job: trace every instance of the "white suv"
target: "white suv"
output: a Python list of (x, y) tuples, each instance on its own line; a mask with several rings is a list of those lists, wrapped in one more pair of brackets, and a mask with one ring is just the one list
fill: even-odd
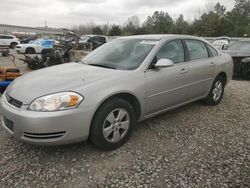
[(0, 35), (0, 46), (8, 46), (13, 49), (14, 49), (16, 45), (20, 44), (20, 40), (16, 37), (11, 35)]

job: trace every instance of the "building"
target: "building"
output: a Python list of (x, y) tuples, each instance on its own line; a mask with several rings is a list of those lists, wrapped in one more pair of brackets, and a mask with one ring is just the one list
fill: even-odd
[(21, 36), (31, 36), (31, 35), (48, 37), (52, 37), (60, 35), (61, 35), (67, 30), (62, 29), (44, 28), (29, 27), (25, 26), (18, 26), (12, 25), (0, 24), (0, 34), (7, 34)]

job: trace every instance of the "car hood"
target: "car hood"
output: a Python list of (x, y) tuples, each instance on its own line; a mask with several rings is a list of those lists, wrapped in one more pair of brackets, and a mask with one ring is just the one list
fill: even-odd
[(35, 99), (42, 96), (53, 93), (64, 91), (74, 91), (81, 87), (97, 82), (102, 80), (120, 76), (124, 74), (129, 71), (118, 70), (96, 67), (82, 64), (78, 63), (66, 63), (68, 64), (59, 65), (35, 71), (24, 75), (16, 79), (7, 89), (7, 93), (12, 97), (20, 101), (24, 104), (29, 104)]
[(224, 50), (221, 52), (227, 53), (233, 57), (249, 57), (250, 56), (250, 52), (248, 51), (236, 51)]

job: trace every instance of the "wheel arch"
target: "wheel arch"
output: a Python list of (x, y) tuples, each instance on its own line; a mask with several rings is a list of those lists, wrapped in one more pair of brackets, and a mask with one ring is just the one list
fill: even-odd
[(11, 42), (9, 46), (11, 46), (9, 47), (14, 49), (15, 47), (12, 45), (16, 45), (14, 46), (18, 45), (18, 43), (14, 41), (12, 42)]
[(93, 115), (91, 119), (91, 123), (96, 113), (101, 106), (106, 102), (110, 100), (115, 98), (119, 98), (123, 99), (127, 101), (131, 104), (135, 111), (137, 120), (140, 118), (142, 112), (141, 110), (141, 106), (140, 102), (136, 96), (128, 92), (121, 92), (113, 94), (109, 96), (108, 96), (101, 101), (98, 105), (98, 106), (95, 110)]
[(26, 54), (29, 49), (35, 50), (34, 51), (36, 54), (36, 51), (34, 47), (29, 47), (31, 46), (27, 47), (25, 50), (25, 52)]
[(221, 72), (214, 78), (218, 78), (216, 77), (220, 76), (224, 79), (225, 83), (226, 84), (228, 80), (227, 78), (227, 74), (225, 72)]

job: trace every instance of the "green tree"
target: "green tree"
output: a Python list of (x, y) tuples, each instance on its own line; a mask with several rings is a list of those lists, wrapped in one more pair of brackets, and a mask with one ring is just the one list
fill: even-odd
[(103, 35), (103, 31), (100, 26), (95, 26), (97, 27), (93, 27), (92, 30), (92, 34), (97, 35)]
[(235, 7), (229, 12), (227, 12), (224, 25), (228, 26), (227, 27), (227, 31), (230, 36), (242, 36), (245, 34), (250, 34), (249, 28), (250, 18), (250, 1), (248, 0), (236, 0)]
[(112, 36), (121, 36), (121, 31), (122, 33), (120, 26), (116, 25), (112, 25), (111, 30), (110, 28), (109, 35)]
[(184, 20), (184, 16), (182, 14), (180, 15), (179, 16), (175, 22), (174, 25), (172, 29), (172, 33), (177, 34), (188, 34), (189, 32), (189, 26), (188, 22)]
[(172, 28), (174, 24), (174, 22), (170, 15), (166, 12), (160, 11), (155, 11), (153, 15), (148, 17), (146, 21), (144, 22), (143, 27), (145, 27), (148, 33), (154, 33), (159, 34), (170, 33)]
[(217, 3), (212, 10), (211, 9), (208, 13), (204, 13), (199, 19), (194, 20), (194, 21), (191, 27), (191, 33), (199, 36), (203, 36), (216, 37), (224, 35), (225, 31), (224, 27), (222, 27), (223, 22), (224, 24), (224, 19), (226, 10), (225, 6), (224, 6), (219, 3)]

